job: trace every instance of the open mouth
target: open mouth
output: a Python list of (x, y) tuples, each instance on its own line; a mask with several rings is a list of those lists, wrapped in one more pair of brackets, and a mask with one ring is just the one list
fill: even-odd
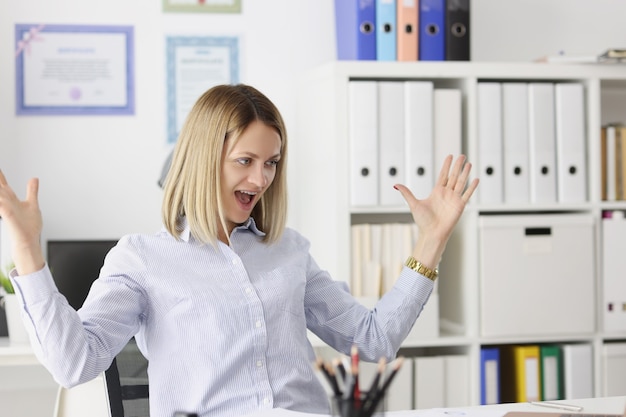
[(236, 191), (235, 193), (238, 200), (241, 204), (245, 205), (249, 205), (254, 199), (257, 193), (253, 192), (245, 191)]

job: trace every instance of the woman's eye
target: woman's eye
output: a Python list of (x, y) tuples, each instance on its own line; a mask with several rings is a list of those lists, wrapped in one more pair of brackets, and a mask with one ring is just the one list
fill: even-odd
[(249, 158), (240, 158), (236, 160), (238, 161), (237, 162), (242, 165), (249, 165), (251, 161)]
[(270, 161), (269, 161), (265, 164), (272, 166), (272, 167), (276, 167), (278, 165), (279, 161), (280, 160), (272, 160)]

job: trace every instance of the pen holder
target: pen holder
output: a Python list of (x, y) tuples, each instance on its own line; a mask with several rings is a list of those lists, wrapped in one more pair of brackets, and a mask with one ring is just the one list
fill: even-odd
[(330, 400), (331, 410), (331, 416), (336, 417), (370, 417), (374, 416), (379, 417), (383, 417), (385, 409), (385, 397), (372, 398), (368, 397), (366, 392), (361, 394), (360, 398), (346, 398), (342, 396), (331, 396)]

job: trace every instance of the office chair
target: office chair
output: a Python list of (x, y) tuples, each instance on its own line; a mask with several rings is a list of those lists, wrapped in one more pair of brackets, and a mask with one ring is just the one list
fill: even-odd
[(148, 379), (147, 370), (148, 362), (139, 350), (134, 337), (116, 357), (109, 368), (105, 372), (105, 385), (108, 397), (111, 417), (149, 417), (149, 402)]
[(107, 370), (91, 381), (71, 388), (65, 388), (59, 385), (53, 417), (149, 417), (147, 361), (139, 350), (133, 338), (117, 356)]

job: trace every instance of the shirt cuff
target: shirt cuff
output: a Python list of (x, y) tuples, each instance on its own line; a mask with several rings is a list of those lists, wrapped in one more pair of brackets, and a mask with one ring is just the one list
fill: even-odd
[(17, 295), (23, 305), (34, 304), (39, 302), (48, 300), (52, 294), (59, 292), (57, 288), (47, 264), (42, 269), (33, 273), (24, 275), (19, 275), (16, 269), (11, 270), (9, 275)]
[(435, 282), (418, 273), (407, 266), (403, 266), (401, 273), (394, 286), (399, 290), (419, 300), (424, 300), (424, 297), (428, 297), (434, 288)]

